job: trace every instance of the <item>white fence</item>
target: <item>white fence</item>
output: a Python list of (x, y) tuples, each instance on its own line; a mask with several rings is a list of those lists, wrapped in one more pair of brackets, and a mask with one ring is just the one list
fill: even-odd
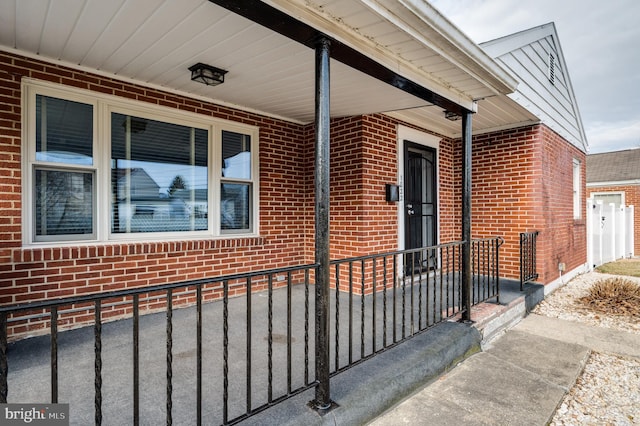
[(599, 201), (589, 198), (587, 202), (587, 261), (590, 269), (615, 260), (634, 256), (634, 206), (623, 206), (617, 207), (612, 202), (606, 205)]

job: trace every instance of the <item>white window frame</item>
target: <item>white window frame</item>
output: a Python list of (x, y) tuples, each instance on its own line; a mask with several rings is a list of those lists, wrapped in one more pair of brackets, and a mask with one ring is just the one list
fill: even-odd
[[(121, 241), (161, 241), (166, 240), (246, 237), (259, 235), (259, 127), (179, 110), (85, 90), (31, 79), (22, 79), (22, 106), (23, 116), (22, 139), (22, 200), (23, 204), (22, 225), (23, 246), (56, 246), (83, 243), (91, 244)], [(208, 229), (204, 231), (164, 232), (142, 232), (126, 234), (111, 233), (110, 183), (111, 173), (111, 127), (110, 122), (112, 112), (207, 130), (209, 135), (208, 148)], [(94, 219), (95, 227), (93, 236), (66, 236), (59, 240), (54, 237), (43, 241), (36, 241), (34, 220), (35, 214), (33, 189), (35, 168), (42, 166), (57, 170), (91, 170), (94, 174)], [(36, 95), (41, 95), (93, 105), (93, 166), (36, 161), (35, 131), (36, 127)], [(224, 130), (250, 135), (251, 167), (251, 178), (242, 181), (252, 184), (249, 230), (222, 230), (220, 218), (220, 191), (222, 155), (222, 134)]]
[(573, 188), (573, 219), (580, 219), (582, 216), (582, 208), (583, 208), (581, 200), (582, 191), (581, 186), (582, 179), (581, 178), (581, 164), (580, 160), (574, 158), (572, 164)]
[(622, 206), (626, 206), (625, 201), (625, 192), (623, 191), (603, 191), (599, 192), (591, 192), (588, 198), (592, 198), (596, 201), (597, 196), (604, 196), (619, 195), (621, 201), (620, 205)]

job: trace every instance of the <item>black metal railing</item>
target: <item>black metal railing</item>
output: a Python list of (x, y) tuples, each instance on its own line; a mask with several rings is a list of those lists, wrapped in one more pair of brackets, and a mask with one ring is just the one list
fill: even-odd
[[(310, 320), (313, 316), (313, 308), (309, 303), (309, 290), (316, 265), (304, 265), (209, 279), (46, 301), (19, 306), (0, 308), (0, 402), (41, 402), (46, 399), (69, 403), (76, 423), (120, 424), (149, 424), (171, 423), (203, 424), (233, 424), (278, 402), (314, 386), (311, 367), (313, 341), (309, 339)], [(49, 329), (49, 335), (7, 344), (7, 330), (29, 323)], [(92, 317), (93, 326), (61, 333), (61, 328), (80, 317), (85, 321)], [(86, 359), (93, 359), (92, 372), (87, 366)], [(195, 309), (178, 309), (195, 303)], [(118, 321), (108, 320), (124, 316), (129, 318)], [(222, 298), (213, 304), (204, 302)], [(93, 375), (93, 387), (87, 378)]]
[(461, 310), (460, 287), (462, 242), (455, 242), (437, 246), (338, 260), (331, 263), (334, 282), (331, 343), (333, 356), (331, 368), (332, 376), (427, 329), (440, 322), (457, 315)]
[[(462, 298), (462, 241), (448, 244), (333, 261), (331, 265), (334, 284), (332, 323), (332, 376), (446, 320), (456, 317), (465, 309)], [(499, 303), (499, 249), (503, 242), (501, 237), (472, 240), (472, 305), (494, 299)]]
[(503, 237), (490, 237), (492, 238), (476, 239), (472, 240), (472, 249), (471, 253), (472, 269), (472, 277), (473, 281), (472, 288), (472, 300), (474, 305), (495, 298), (497, 303), (499, 303), (499, 284), (500, 280), (499, 271), (499, 250), (504, 242)]
[[(75, 422), (132, 424), (147, 423), (233, 424), (316, 385), (313, 288), (318, 265), (313, 264), (135, 289), (38, 302), (32, 304), (0, 308), (0, 402), (65, 402), (71, 405)], [(333, 261), (331, 279), (330, 372), (332, 376), (448, 319), (458, 316), (464, 309), (462, 297), (462, 241), (437, 246)], [(499, 297), (498, 254), (501, 238), (472, 241), (473, 304)], [(42, 336), (7, 344), (8, 335), (27, 328), (40, 329)]]
[(536, 280), (538, 277), (536, 266), (536, 249), (537, 237), (539, 233), (537, 230), (532, 232), (520, 233), (520, 291), (524, 290), (524, 284)]

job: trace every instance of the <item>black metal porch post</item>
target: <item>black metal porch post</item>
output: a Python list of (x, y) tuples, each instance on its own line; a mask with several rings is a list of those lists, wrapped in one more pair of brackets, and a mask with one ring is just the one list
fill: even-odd
[(330, 300), (329, 206), (329, 164), (330, 142), (330, 74), (329, 64), (330, 56), (330, 41), (325, 38), (319, 38), (316, 44), (315, 65), (315, 181), (315, 259), (319, 266), (316, 273), (315, 292), (315, 317), (316, 339), (315, 347), (316, 385), (314, 407), (318, 410), (325, 410), (331, 408), (330, 391), (329, 304)]
[(472, 289), (471, 250), (472, 245), (471, 238), (471, 197), (472, 169), (472, 112), (464, 112), (462, 115), (462, 239), (464, 242), (462, 254), (462, 302), (463, 304), (462, 321), (471, 321)]

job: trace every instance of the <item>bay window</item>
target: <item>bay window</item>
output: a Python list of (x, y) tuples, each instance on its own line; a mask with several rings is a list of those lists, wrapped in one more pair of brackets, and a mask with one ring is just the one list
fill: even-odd
[(23, 82), (26, 131), (24, 174), (24, 244), (88, 241), (200, 238), (257, 233), (258, 162), (257, 157), (258, 130), (254, 127), (80, 90), (34, 81)]

